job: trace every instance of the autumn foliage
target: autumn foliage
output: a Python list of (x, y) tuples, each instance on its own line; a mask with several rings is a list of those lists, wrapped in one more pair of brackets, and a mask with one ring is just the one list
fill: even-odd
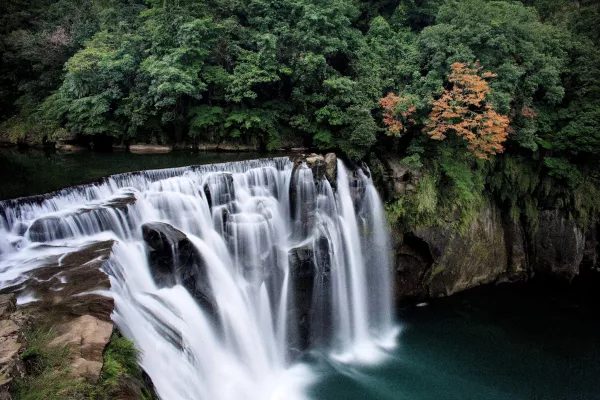
[(387, 129), (386, 134), (393, 136), (399, 136), (403, 134), (406, 129), (407, 125), (415, 123), (411, 116), (416, 110), (412, 100), (409, 98), (396, 95), (391, 91), (385, 98), (380, 99), (380, 104), (384, 110), (383, 119)]
[(469, 147), (477, 157), (485, 159), (504, 150), (503, 144), (507, 139), (509, 124), (509, 119), (495, 111), (492, 105), (486, 102), (486, 97), (489, 93), (488, 79), (497, 76), (490, 72), (481, 72), (482, 68), (476, 63), (472, 68), (464, 63), (457, 62), (451, 65), (452, 71), (448, 78), (452, 85), (451, 89), (446, 89), (442, 97), (434, 102), (425, 130), (433, 139), (443, 140), (450, 132), (464, 138), (469, 143)]

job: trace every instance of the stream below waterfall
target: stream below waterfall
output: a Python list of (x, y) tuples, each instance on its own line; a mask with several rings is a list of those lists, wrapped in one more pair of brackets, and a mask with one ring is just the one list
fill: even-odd
[[(89, 164), (90, 154), (4, 159), (14, 176), (2, 176), (3, 194), (34, 195), (120, 173), (91, 185), (73, 187), (50, 195), (1, 203), (0, 212), (0, 288), (17, 287), (28, 272), (43, 266), (45, 258), (76, 250), (91, 242), (114, 240), (113, 254), (104, 269), (111, 277), (115, 324), (142, 350), (141, 363), (152, 379), (162, 400), (304, 399), (514, 400), (600, 400), (600, 329), (598, 313), (577, 302), (561, 309), (547, 293), (496, 290), (472, 291), (418, 307), (395, 310), (391, 292), (392, 268), (384, 208), (366, 169), (349, 170), (338, 160), (336, 180), (326, 181), (318, 170), (284, 157), (266, 160), (238, 161), (253, 155), (94, 155), (96, 164)], [(21, 292), (20, 304), (37, 300), (34, 293)], [(37, 174), (26, 183), (20, 181), (19, 174)], [(222, 161), (236, 162), (184, 167)], [(155, 169), (138, 173), (125, 173), (143, 169)]]
[(475, 289), (433, 302), (423, 307), (409, 307), (398, 312), (401, 329), (396, 347), (385, 362), (371, 366), (348, 366), (322, 359), (314, 361), (313, 367), (321, 379), (307, 390), (312, 400), (364, 400), (368, 399), (389, 400), (600, 400), (600, 304), (597, 291), (591, 299), (565, 295), (565, 290), (529, 284), (501, 287), (484, 287)]

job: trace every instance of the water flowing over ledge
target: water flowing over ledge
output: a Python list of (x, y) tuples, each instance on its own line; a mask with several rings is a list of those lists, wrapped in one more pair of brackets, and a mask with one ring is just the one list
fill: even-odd
[[(384, 210), (367, 170), (348, 171), (342, 162), (337, 160), (337, 180), (327, 180), (319, 168), (311, 168), (305, 161), (278, 158), (122, 174), (109, 177), (99, 182), (63, 190), (47, 195), (0, 202), (0, 288), (19, 284), (25, 272), (40, 267), (48, 256), (58, 256), (93, 241), (114, 240), (112, 255), (103, 268), (110, 277), (115, 306), (112, 318), (123, 333), (135, 341), (143, 353), (141, 362), (162, 399), (303, 399), (302, 387), (310, 381), (310, 370), (298, 362), (307, 351), (317, 351), (343, 362), (377, 362), (394, 333), (390, 276), (390, 248)], [(36, 301), (34, 292), (19, 301)]]

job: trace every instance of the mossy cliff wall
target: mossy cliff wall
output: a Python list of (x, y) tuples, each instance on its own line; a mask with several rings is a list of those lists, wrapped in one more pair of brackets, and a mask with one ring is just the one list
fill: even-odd
[[(373, 162), (371, 167), (381, 192), (388, 200), (392, 226), (396, 295), (401, 302), (417, 301), (428, 298), (445, 296), (486, 283), (501, 283), (540, 278), (569, 282), (583, 271), (594, 271), (598, 269), (600, 215), (592, 223), (582, 224), (570, 218), (560, 210), (540, 209), (534, 224), (516, 220), (503, 210), (491, 199), (484, 198), (466, 219), (460, 212), (420, 218), (414, 216), (419, 212), (413, 203), (410, 208), (398, 209), (406, 206), (409, 199), (429, 198), (418, 193), (424, 173), (413, 171), (401, 165), (398, 160), (387, 158), (380, 162)], [(401, 221), (394, 217), (399, 214), (406, 216)]]

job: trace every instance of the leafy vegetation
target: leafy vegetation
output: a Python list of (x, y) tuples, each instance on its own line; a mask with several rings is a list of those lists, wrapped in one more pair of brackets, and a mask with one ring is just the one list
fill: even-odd
[(272, 149), (291, 143), (342, 152), (350, 159), (360, 159), (372, 152), (391, 151), (401, 154), (407, 166), (426, 170), (439, 194), (437, 206), (466, 216), (478, 198), (494, 197), (514, 215), (532, 216), (539, 206), (564, 208), (577, 218), (590, 219), (599, 209), (598, 201), (580, 193), (597, 191), (600, 172), (600, 36), (594, 27), (600, 25), (600, 4), (593, 0), (330, 0), (232, 0), (87, 0), (83, 3), (70, 0), (7, 0), (0, 5), (0, 135), (14, 142), (39, 143), (71, 137), (110, 138), (121, 141), (169, 144), (177, 143), (232, 142)]

